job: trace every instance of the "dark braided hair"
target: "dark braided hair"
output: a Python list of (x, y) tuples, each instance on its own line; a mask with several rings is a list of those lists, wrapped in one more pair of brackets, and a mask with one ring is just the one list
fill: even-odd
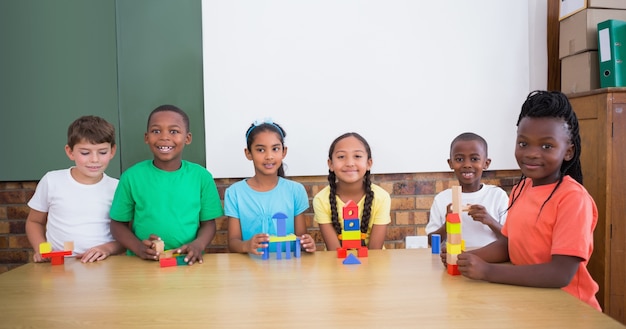
[[(261, 132), (268, 131), (273, 132), (277, 134), (284, 149), (284, 140), (286, 136), (286, 132), (281, 126), (276, 123), (270, 122), (265, 122), (259, 124), (255, 123), (251, 124), (246, 133), (246, 143), (248, 151), (252, 152), (251, 148), (254, 140), (257, 134)], [(285, 178), (284, 161), (279, 168), (277, 173), (279, 177)]]
[[(374, 194), (371, 188), (371, 175), (370, 170), (367, 170), (363, 179), (363, 187), (365, 191), (365, 198), (360, 227), (360, 231), (363, 233), (367, 233), (368, 228), (371, 215), (371, 209), (374, 197)], [(331, 215), (333, 227), (334, 227), (337, 234), (341, 234), (341, 225), (339, 221), (337, 206), (336, 195), (337, 185), (336, 176), (333, 171), (329, 170), (328, 179), (330, 189), (329, 200), (331, 208)], [(355, 137), (363, 144), (366, 150), (368, 159), (371, 159), (371, 150), (367, 141), (360, 135), (354, 132), (349, 132), (337, 137), (331, 144), (329, 151), (329, 160), (332, 160), (332, 155), (336, 145), (339, 141), (348, 137)]]
[[(574, 154), (570, 160), (564, 160), (561, 165), (559, 179), (555, 187), (549, 196), (544, 202), (541, 208), (548, 202), (562, 182), (565, 175), (570, 176), (582, 185), (583, 181), (582, 169), (580, 160), (581, 150), (581, 143), (579, 125), (576, 114), (573, 110), (569, 101), (563, 93), (556, 91), (542, 91), (538, 90), (530, 93), (522, 106), (520, 114), (517, 122), (517, 127), (523, 118), (560, 118), (564, 120), (568, 127), (570, 140), (574, 147)], [(512, 195), (512, 200), (508, 208), (510, 209), (519, 196), (524, 187), (526, 176), (522, 173), (520, 182), (513, 188)]]

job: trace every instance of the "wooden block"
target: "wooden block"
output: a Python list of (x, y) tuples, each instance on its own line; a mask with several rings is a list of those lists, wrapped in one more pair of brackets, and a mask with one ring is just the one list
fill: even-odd
[(73, 251), (74, 247), (74, 242), (72, 241), (67, 241), (65, 242), (64, 243), (64, 251)]
[(452, 189), (452, 212), (457, 214), (461, 213), (462, 202), (461, 198), (462, 192), (462, 187), (460, 186), (453, 186)]
[(163, 255), (164, 253), (164, 241), (160, 240), (157, 240), (153, 242), (152, 248), (156, 250), (156, 251), (159, 255)]

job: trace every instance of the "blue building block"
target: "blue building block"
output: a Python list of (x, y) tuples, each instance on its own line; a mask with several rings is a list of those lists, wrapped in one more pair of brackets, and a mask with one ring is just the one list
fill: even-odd
[(355, 255), (351, 253), (347, 255), (346, 259), (344, 259), (343, 263), (344, 265), (361, 264), (361, 263), (358, 258), (354, 256)]

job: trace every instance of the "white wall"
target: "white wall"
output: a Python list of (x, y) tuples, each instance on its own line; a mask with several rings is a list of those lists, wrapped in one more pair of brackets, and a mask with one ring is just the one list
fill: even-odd
[(493, 169), (517, 169), (513, 154), (517, 116), (521, 105), (530, 90), (546, 88), (547, 73), (546, 44), (546, 5), (544, 1), (460, 0), (418, 1), (408, 0), (203, 0), (203, 37), (207, 167), (217, 178), (253, 176), (253, 165), (244, 157), (245, 131), (254, 120), (269, 117), (287, 129), (287, 176), (326, 175), (328, 147), (333, 139), (344, 132), (355, 131), (363, 135), (371, 144), (374, 160), (373, 173), (393, 173), (450, 171), (446, 164), (451, 140), (460, 133), (472, 130), (487, 139)]

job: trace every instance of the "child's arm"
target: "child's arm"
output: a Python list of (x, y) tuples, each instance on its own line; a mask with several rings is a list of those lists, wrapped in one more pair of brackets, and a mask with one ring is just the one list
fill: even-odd
[(476, 221), (480, 222), (485, 225), (486, 225), (494, 232), (496, 236), (502, 236), (501, 230), (503, 226), (497, 221), (489, 214), (484, 206), (476, 204), (469, 206), (468, 215)]
[(368, 248), (371, 249), (382, 249), (386, 236), (387, 225), (381, 225), (373, 224), (369, 239), (369, 243)]
[(81, 262), (85, 263), (98, 261), (106, 259), (108, 256), (122, 253), (126, 249), (117, 241), (112, 241), (107, 243), (93, 247), (81, 254), (77, 254), (75, 258), (79, 258)]
[(251, 253), (257, 255), (261, 255), (264, 253), (262, 251), (258, 251), (258, 249), (262, 248), (269, 243), (269, 235), (265, 233), (260, 234), (256, 234), (250, 239), (246, 241), (242, 241), (242, 236), (240, 222), (238, 218), (228, 217), (228, 247), (231, 252), (242, 253)]
[(198, 230), (196, 239), (189, 243), (180, 247), (178, 252), (186, 254), (184, 261), (188, 263), (188, 265), (193, 265), (194, 262), (203, 263), (203, 253), (205, 249), (210, 243), (213, 239), (215, 235), (216, 231), (216, 227), (215, 220), (207, 220), (205, 221), (200, 221), (200, 226)]
[(307, 233), (306, 221), (303, 213), (300, 214), (295, 216), (294, 221), (294, 225), (295, 233), (300, 239), (300, 243), (302, 248), (307, 252), (316, 252), (316, 245), (314, 240), (311, 235)]
[(25, 228), (27, 236), (30, 243), (34, 250), (33, 261), (36, 262), (44, 262), (46, 261), (39, 252), (39, 245), (44, 242), (46, 242), (45, 232), (46, 230), (47, 217), (47, 213), (42, 212), (31, 209), (27, 217)]
[(463, 253), (458, 256), (458, 268), (461, 273), (468, 278), (485, 281), (523, 286), (547, 288), (561, 288), (567, 286), (570, 282), (575, 274), (582, 259), (574, 256), (558, 255), (552, 255), (551, 261), (543, 264), (521, 265), (487, 263), (477, 256), (469, 253)]
[(337, 234), (334, 228), (332, 223), (328, 223), (324, 224), (319, 224), (320, 232), (325, 243), (327, 251), (335, 251), (341, 247)]
[(113, 237), (120, 242), (122, 246), (130, 250), (142, 259), (158, 260), (158, 255), (156, 250), (152, 248), (153, 242), (151, 241), (158, 239), (155, 235), (151, 236), (149, 240), (140, 241), (130, 229), (128, 223), (111, 220), (110, 226)]

